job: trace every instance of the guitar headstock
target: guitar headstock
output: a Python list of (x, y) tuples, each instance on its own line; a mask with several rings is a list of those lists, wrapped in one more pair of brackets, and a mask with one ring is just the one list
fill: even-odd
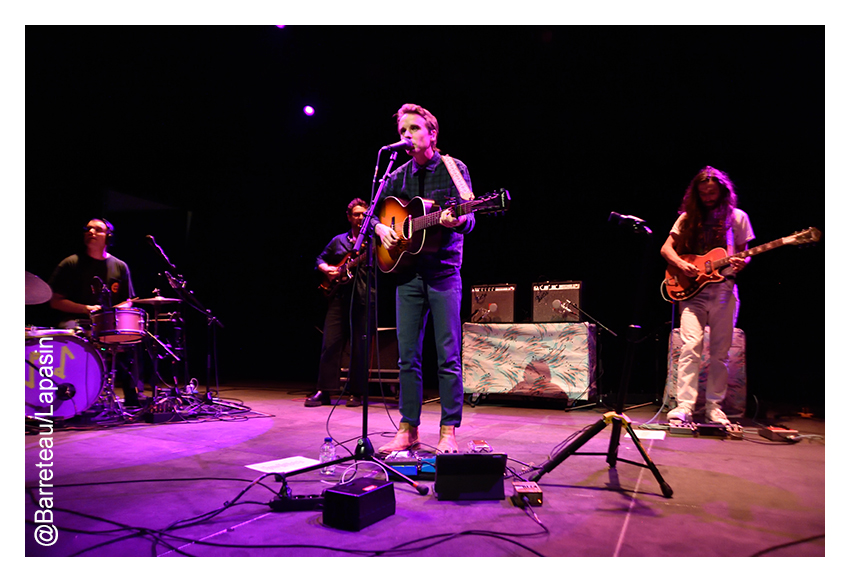
[(822, 233), (817, 228), (811, 227), (805, 230), (797, 232), (784, 239), (785, 244), (802, 245), (816, 243), (821, 239)]
[(481, 213), (492, 214), (505, 213), (509, 207), (511, 198), (509, 192), (503, 188), (493, 192), (488, 193), (481, 197), (477, 198), (473, 201), (476, 212)]

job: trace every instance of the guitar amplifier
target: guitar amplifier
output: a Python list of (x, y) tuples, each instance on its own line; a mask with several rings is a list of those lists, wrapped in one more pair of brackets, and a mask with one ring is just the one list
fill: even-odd
[(561, 282), (547, 282), (533, 285), (533, 297), (532, 322), (538, 323), (559, 322), (582, 322), (581, 314), (576, 307), (581, 307), (582, 281), (563, 281)]
[(489, 285), (473, 286), (471, 290), (472, 296), (470, 321), (474, 323), (514, 323), (515, 291), (516, 285), (509, 284)]

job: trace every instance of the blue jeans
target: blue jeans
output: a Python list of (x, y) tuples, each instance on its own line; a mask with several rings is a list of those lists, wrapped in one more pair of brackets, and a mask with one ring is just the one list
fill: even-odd
[(432, 314), (437, 356), (439, 393), (442, 411), (441, 426), (460, 426), (464, 394), (462, 379), (461, 346), (462, 336), (460, 314), (462, 284), (459, 271), (444, 276), (426, 280), (419, 274), (398, 286), (396, 292), (396, 319), (399, 356), (400, 399), (399, 404), (402, 420), (413, 426), (419, 426), (423, 398), (422, 359), (424, 332), (428, 314)]

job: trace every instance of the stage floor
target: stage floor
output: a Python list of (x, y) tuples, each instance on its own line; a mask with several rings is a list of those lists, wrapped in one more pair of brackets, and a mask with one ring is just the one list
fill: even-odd
[[(133, 424), (54, 431), (49, 456), (44, 429), (26, 435), (26, 556), (344, 556), (483, 557), (543, 555), (553, 557), (672, 556), (825, 556), (825, 422), (796, 416), (769, 420), (798, 430), (803, 437), (797, 444), (773, 443), (759, 436), (755, 424), (744, 421), (744, 440), (701, 436), (671, 436), (667, 431), (642, 429), (659, 412), (651, 406), (626, 411), (646, 450), (674, 493), (666, 499), (650, 470), (621, 461), (611, 469), (602, 455), (573, 454), (539, 480), (544, 502), (532, 514), (511, 504), (513, 475), (505, 480), (505, 500), (442, 501), (400, 482), (394, 483), (395, 513), (355, 533), (325, 526), (321, 510), (275, 512), (268, 507), (281, 485), (261, 473), (245, 466), (290, 457), (318, 458), (319, 448), (327, 433), (353, 450), (362, 430), (363, 408), (303, 407), (310, 387), (297, 385), (222, 387), (219, 400), (239, 403), (251, 413), (227, 405), (218, 420)], [(563, 442), (602, 418), (605, 408), (589, 408), (572, 411), (516, 406), (490, 401), (464, 408), (464, 421), (457, 433), (462, 450), (471, 439), (483, 439), (508, 458), (508, 466), (521, 475), (529, 466), (540, 466)], [(394, 434), (399, 412), (393, 406), (371, 401), (368, 416), (368, 435), (376, 449)], [(334, 484), (345, 469), (338, 466), (332, 478), (313, 470), (287, 479), (293, 496), (317, 495)], [(419, 435), (426, 445), (437, 445), (440, 405), (428, 402), (425, 406)], [(610, 425), (579, 449), (580, 453), (605, 453), (612, 437)], [(639, 462), (642, 458), (628, 434), (620, 435), (619, 458)], [(51, 546), (49, 527), (36, 531), (36, 518), (59, 529)], [(367, 476), (376, 467), (361, 463), (356, 476)], [(36, 503), (52, 504), (52, 514), (40, 513)]]

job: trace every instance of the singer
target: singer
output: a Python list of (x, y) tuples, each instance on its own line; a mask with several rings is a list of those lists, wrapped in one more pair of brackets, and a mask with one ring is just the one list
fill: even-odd
[[(710, 344), (705, 417), (707, 422), (729, 424), (729, 420), (721, 408), (728, 386), (728, 361), (739, 305), (735, 276), (746, 266), (750, 258), (734, 258), (723, 272), (726, 277), (725, 281), (707, 286), (691, 299), (681, 302), (681, 320), (680, 327), (683, 344), (679, 360), (676, 394), (676, 406), (666, 416), (671, 423), (691, 422), (698, 394), (700, 368), (705, 326), (710, 326)], [(699, 272), (695, 266), (682, 259), (680, 255), (693, 254), (701, 255), (714, 248), (724, 247), (729, 255), (744, 251), (755, 237), (748, 215), (737, 207), (737, 198), (733, 183), (725, 173), (707, 165), (690, 181), (680, 207), (680, 214), (661, 250), (661, 254), (669, 264), (683, 271), (687, 276), (694, 277)]]
[[(463, 391), (460, 349), (462, 339), (460, 311), (462, 290), (461, 269), (464, 236), (473, 230), (475, 221), (473, 213), (455, 217), (447, 206), (448, 199), (459, 200), (472, 191), (468, 169), (460, 160), (454, 160), (460, 175), (453, 179), (437, 146), (439, 127), (437, 120), (429, 111), (416, 104), (404, 104), (395, 115), (399, 138), (411, 140), (412, 146), (405, 150), (413, 158), (389, 175), (381, 196), (409, 200), (418, 197), (432, 200), (443, 209), (435, 235), (440, 242), (438, 250), (432, 254), (419, 253), (409, 270), (399, 272), (396, 294), (396, 323), (399, 352), (400, 404), (401, 419), (398, 431), (392, 441), (379, 448), (379, 452), (399, 451), (418, 446), (423, 393), (422, 380), (422, 356), (425, 325), (430, 312), (435, 333), (441, 415), (438, 452), (458, 452), (455, 430), (461, 423)], [(399, 243), (398, 234), (374, 217), (372, 223), (381, 244), (390, 249)], [(460, 190), (454, 179), (465, 181)]]
[[(49, 306), (58, 312), (58, 328), (77, 329), (87, 332), (91, 329), (90, 314), (105, 307), (131, 307), (134, 293), (130, 270), (127, 264), (108, 252), (113, 242), (114, 228), (110, 222), (100, 217), (89, 221), (83, 232), (84, 249), (63, 259), (56, 268), (48, 281), (53, 293)], [(138, 357), (134, 349), (119, 355), (125, 398), (125, 407), (139, 407), (138, 391), (144, 390), (139, 378)]]

